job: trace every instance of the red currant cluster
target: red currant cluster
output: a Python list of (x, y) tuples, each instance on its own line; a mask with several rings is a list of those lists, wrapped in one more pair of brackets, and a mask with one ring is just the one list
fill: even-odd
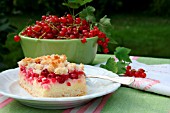
[[(66, 16), (58, 17), (56, 15), (52, 15), (42, 16), (42, 17), (41, 21), (36, 21), (35, 25), (30, 26), (26, 27), (26, 29), (20, 34), (22, 35), (34, 38), (43, 39), (81, 39), (82, 44), (83, 43), (87, 43), (86, 38), (90, 38), (93, 37), (98, 36), (98, 44), (103, 48), (103, 52), (106, 53), (110, 52), (109, 51), (107, 47), (108, 46), (109, 38), (107, 38), (105, 34), (99, 30), (97, 26), (94, 26), (91, 30), (90, 28), (90, 24), (84, 19), (78, 18), (80, 17), (74, 18), (72, 15), (68, 14)], [(14, 39), (17, 43), (19, 39), (17, 34), (17, 36), (14, 37)]]
[(137, 70), (133, 69), (131, 69), (131, 66), (127, 66), (126, 69), (126, 71), (125, 76), (129, 76), (132, 77), (132, 76), (141, 78), (145, 78), (146, 76), (145, 70), (141, 68)]

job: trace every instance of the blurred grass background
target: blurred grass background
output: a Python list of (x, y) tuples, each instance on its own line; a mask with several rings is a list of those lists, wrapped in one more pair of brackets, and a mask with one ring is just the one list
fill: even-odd
[[(93, 5), (96, 9), (96, 14), (98, 19), (106, 15), (110, 18), (114, 28), (113, 32), (114, 38), (118, 43), (117, 45), (113, 45), (109, 47), (110, 53), (108, 54), (113, 54), (115, 47), (120, 46), (126, 47), (131, 49), (130, 55), (137, 56), (155, 57), (166, 58), (170, 58), (170, 9), (169, 4), (170, 6), (170, 0), (137, 0), (139, 1), (133, 0), (93, 0), (93, 2), (87, 5)], [(61, 16), (69, 10), (61, 5), (63, 0), (54, 1), (52, 0), (47, 1), (43, 0), (36, 0), (38, 1), (30, 0), (1, 0), (0, 5), (0, 10), (5, 16), (8, 20), (9, 24), (16, 27), (15, 32), (9, 32), (4, 43), (1, 43), (1, 47), (6, 49), (0, 49), (0, 51), (4, 51), (9, 50), (4, 55), (4, 52), (0, 52), (0, 71), (10, 68), (17, 67), (17, 61), (24, 57), (22, 51), (20, 44), (13, 41), (13, 36), (24, 28), (26, 26), (36, 21), (34, 20), (40, 20), (41, 16), (47, 13), (54, 14)]]

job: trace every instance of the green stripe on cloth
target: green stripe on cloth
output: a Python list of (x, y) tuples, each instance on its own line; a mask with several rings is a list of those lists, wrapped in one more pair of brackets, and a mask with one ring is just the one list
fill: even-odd
[(109, 99), (103, 109), (101, 113), (168, 113), (170, 110), (170, 100), (168, 97), (162, 96), (155, 94), (150, 93), (138, 90), (126, 87), (120, 87)]
[(151, 64), (170, 64), (170, 59), (160, 58), (162, 59), (156, 58), (142, 57), (140, 57), (136, 60), (142, 63), (153, 65)]
[(62, 110), (56, 110), (42, 109), (35, 108), (26, 106), (22, 104), (15, 100), (3, 108), (1, 110), (0, 108), (0, 113), (61, 113), (64, 111)]

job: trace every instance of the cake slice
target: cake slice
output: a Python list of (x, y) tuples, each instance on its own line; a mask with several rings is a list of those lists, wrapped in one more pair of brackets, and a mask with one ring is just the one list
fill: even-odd
[(19, 82), (20, 86), (24, 88), (29, 93), (33, 96), (38, 97), (70, 97), (81, 96), (85, 95), (87, 91), (86, 87), (86, 83), (84, 71), (84, 66), (83, 64), (77, 65), (75, 63), (71, 63), (67, 61), (67, 59), (65, 55), (56, 55), (52, 54), (54, 55), (50, 55), (38, 57), (33, 59), (34, 58), (25, 58), (18, 62), (19, 68), (20, 68), (19, 75)]

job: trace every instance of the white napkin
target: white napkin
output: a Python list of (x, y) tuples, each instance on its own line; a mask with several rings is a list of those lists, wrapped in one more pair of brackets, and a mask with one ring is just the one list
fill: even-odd
[[(133, 59), (131, 64), (130, 64), (132, 68), (138, 70), (136, 69), (143, 68), (145, 70), (147, 75), (146, 78), (135, 78), (135, 81), (131, 84), (128, 86), (136, 89), (145, 90), (143, 91), (153, 92), (158, 94), (167, 95), (165, 96), (170, 96), (170, 64), (151, 65), (144, 64), (142, 63), (137, 62), (139, 61), (134, 60)], [(95, 66), (99, 66), (101, 65), (97, 65)], [(104, 62), (103, 64), (105, 64)]]

